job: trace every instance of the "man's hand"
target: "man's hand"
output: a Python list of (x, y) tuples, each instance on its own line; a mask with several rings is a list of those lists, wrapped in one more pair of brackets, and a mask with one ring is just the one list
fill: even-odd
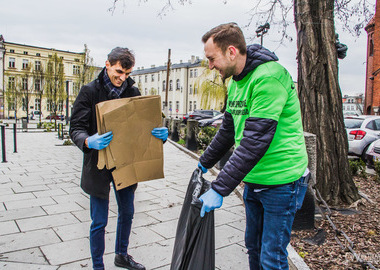
[(206, 211), (207, 213), (217, 208), (219, 208), (222, 206), (223, 200), (223, 196), (222, 196), (211, 188), (211, 189), (199, 197), (199, 200), (203, 203), (202, 206), (200, 216), (203, 217), (204, 217)]
[(168, 128), (166, 127), (162, 127), (158, 128), (154, 128), (151, 133), (152, 133), (152, 135), (159, 139), (164, 140), (162, 141), (166, 141), (168, 137)]
[(113, 137), (112, 131), (107, 132), (107, 133), (100, 135), (97, 133), (91, 136), (86, 139), (88, 148), (91, 149), (101, 150), (102, 149), (108, 146), (111, 141)]
[(199, 161), (198, 165), (198, 169), (199, 167), (203, 173), (207, 173), (208, 171), (207, 167), (206, 169)]

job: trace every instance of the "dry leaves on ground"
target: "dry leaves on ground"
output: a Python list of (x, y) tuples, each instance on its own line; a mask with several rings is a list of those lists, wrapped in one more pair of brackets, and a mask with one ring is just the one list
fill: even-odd
[[(342, 208), (352, 210), (350, 214), (340, 209), (332, 209), (331, 218), (338, 230), (343, 231), (351, 240), (353, 244), (353, 249), (360, 258), (371, 263), (375, 268), (380, 269), (380, 183), (376, 181), (374, 176), (368, 176), (368, 178), (356, 177), (354, 179), (359, 190), (366, 195), (373, 202), (363, 199), (350, 206), (342, 206)], [(335, 231), (330, 225), (328, 221), (322, 218), (318, 218), (315, 222), (315, 230), (293, 232), (291, 242), (296, 251), (303, 257), (306, 264), (312, 269), (342, 269), (346, 270), (361, 269), (371, 269), (362, 266), (355, 259), (353, 254), (347, 249), (342, 249), (335, 239)], [(326, 236), (325, 241), (320, 245), (310, 244), (307, 238), (314, 238), (318, 232), (320, 236)], [(349, 245), (343, 236), (337, 237), (345, 246)]]

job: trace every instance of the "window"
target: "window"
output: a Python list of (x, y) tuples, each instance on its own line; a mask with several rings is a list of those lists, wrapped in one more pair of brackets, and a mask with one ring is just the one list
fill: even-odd
[(10, 99), (9, 97), (9, 103), (8, 104), (9, 110), (15, 110), (15, 100), (12, 96)]
[(41, 61), (35, 61), (35, 70), (37, 71), (41, 71)]
[(80, 88), (80, 84), (77, 82), (73, 82), (73, 94), (76, 95), (79, 93)]
[(174, 81), (170, 80), (169, 85), (169, 91), (173, 91), (173, 82)]
[(176, 90), (180, 90), (180, 81), (181, 80), (177, 79), (176, 84)]
[(28, 52), (26, 51), (23, 52), (24, 55), (28, 55)]
[(34, 105), (35, 109), (36, 110), (41, 111), (41, 100), (39, 99), (35, 99), (35, 107)]
[(194, 109), (195, 111), (197, 107), (196, 106), (196, 101), (194, 101)]
[(22, 78), (22, 90), (28, 90), (28, 78)]
[(52, 101), (51, 99), (47, 99), (47, 111), (50, 111), (51, 112), (53, 107), (52, 104), (53, 106)]
[(8, 80), (8, 89), (10, 90), (14, 90), (15, 88), (15, 77), (9, 77)]
[(148, 77), (148, 75), (145, 75), (145, 83), (147, 83)]
[(172, 109), (172, 101), (169, 101), (169, 110), (171, 113)]
[(198, 70), (196, 68), (194, 71), (194, 77), (197, 77), (198, 75)]
[(138, 79), (141, 84), (141, 76), (139, 76), (139, 79)]
[(36, 56), (40, 57), (42, 55), (40, 53), (36, 53)]
[(197, 94), (197, 88), (198, 87), (194, 86), (194, 94)]
[(373, 56), (374, 52), (374, 43), (372, 38), (370, 41), (369, 56)]
[(23, 69), (27, 69), (28, 67), (28, 62), (30, 62), (26, 59), (23, 59), (22, 68)]
[(79, 75), (80, 73), (80, 66), (76, 65), (73, 65), (73, 75)]
[(74, 61), (76, 62), (80, 62), (80, 59), (75, 58)]
[(63, 101), (61, 100), (60, 102), (59, 100), (58, 107), (57, 111), (61, 111), (59, 112), (63, 111)]
[(9, 58), (9, 68), (15, 68), (15, 58)]
[(35, 79), (35, 88), (34, 86), (35, 91), (40, 91), (41, 89), (41, 80), (39, 79)]
[(165, 101), (163, 101), (162, 104), (162, 110), (166, 109), (165, 108)]
[(192, 111), (192, 101), (190, 101), (189, 104), (189, 111)]
[(179, 110), (179, 101), (176, 101), (176, 111), (178, 114)]
[(151, 74), (151, 82), (154, 82), (154, 74)]
[(160, 81), (160, 74), (158, 72), (158, 81)]
[(193, 70), (191, 68), (190, 73), (190, 78), (193, 78)]
[(167, 81), (163, 80), (163, 85), (162, 83), (163, 91), (167, 90), (166, 89), (166, 82)]
[(145, 95), (148, 95), (148, 91), (146, 87), (144, 93), (145, 91)]
[(193, 87), (190, 83), (189, 92), (189, 94), (192, 94), (193, 92)]
[(22, 98), (22, 110), (25, 111), (27, 110), (27, 102), (26, 98)]
[(10, 49), (10, 53), (15, 53), (14, 49)]

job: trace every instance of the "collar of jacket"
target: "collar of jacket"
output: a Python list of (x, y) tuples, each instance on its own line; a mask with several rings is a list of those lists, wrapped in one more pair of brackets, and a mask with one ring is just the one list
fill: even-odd
[(244, 69), (243, 70), (239, 75), (235, 75), (233, 76), (233, 80), (238, 81), (242, 80), (246, 75), (260, 65), (270, 61), (277, 61), (279, 60), (277, 56), (272, 52), (265, 48), (259, 44), (253, 44), (247, 46), (247, 57)]

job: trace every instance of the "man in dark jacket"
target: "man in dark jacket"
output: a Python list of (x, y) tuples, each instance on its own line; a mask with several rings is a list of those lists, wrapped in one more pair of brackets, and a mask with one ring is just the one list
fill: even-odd
[[(83, 152), (84, 156), (81, 180), (81, 188), (90, 195), (90, 209), (92, 222), (90, 230), (90, 244), (92, 260), (94, 269), (104, 269), (103, 258), (105, 247), (105, 230), (108, 220), (108, 215), (110, 184), (112, 182), (118, 207), (118, 215), (115, 250), (115, 265), (124, 268), (142, 270), (144, 266), (134, 261), (127, 251), (134, 212), (134, 193), (138, 184), (116, 191), (111, 170), (97, 168), (98, 158), (98, 151), (108, 146), (112, 139), (112, 131), (99, 135), (97, 131), (96, 111), (95, 107), (97, 103), (113, 99), (140, 96), (139, 90), (133, 86), (134, 82), (129, 76), (136, 62), (133, 54), (129, 49), (117, 47), (112, 50), (108, 57), (105, 68), (101, 72), (96, 80), (82, 87), (74, 103), (70, 124), (70, 135), (73, 141)], [(167, 128), (154, 128), (151, 134), (165, 142), (168, 134)]]
[(259, 45), (247, 46), (241, 29), (234, 23), (228, 23), (213, 28), (203, 36), (205, 54), (209, 61), (209, 68), (218, 70), (224, 80), (232, 75), (228, 88), (228, 97), (222, 125), (218, 132), (200, 159), (199, 166), (206, 173), (235, 143), (235, 150), (216, 179), (211, 185), (211, 189), (199, 198), (203, 202), (201, 216), (214, 209), (221, 207), (224, 196), (228, 196), (242, 180), (245, 184), (244, 197), (246, 213), (246, 230), (245, 239), (249, 257), (250, 269), (288, 269), (287, 254), (286, 248), (290, 240), (291, 229), (296, 210), (301, 207), (306, 190), (309, 173), (307, 166), (308, 162), (303, 133), (299, 101), (293, 81), (286, 69), (276, 62), (278, 59), (276, 55)]

